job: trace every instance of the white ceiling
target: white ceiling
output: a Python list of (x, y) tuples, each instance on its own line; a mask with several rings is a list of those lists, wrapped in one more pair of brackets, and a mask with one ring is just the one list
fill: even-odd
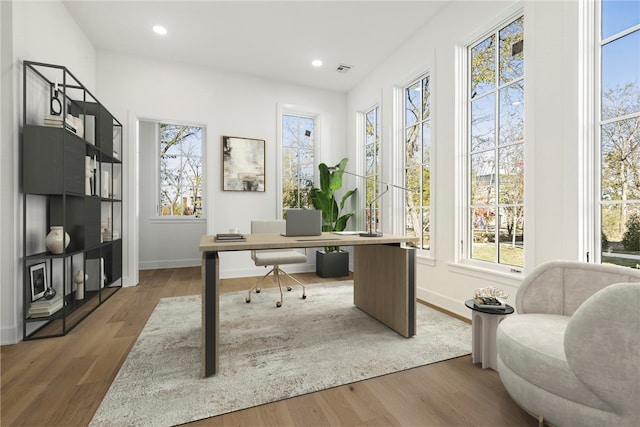
[[(364, 0), (336, 1), (327, 0), (317, 1), (300, 0), (296, 1), (218, 1), (63, 1), (66, 7), (95, 48), (130, 54), (205, 66), (217, 70), (250, 74), (318, 88), (346, 92), (394, 52), (398, 46), (412, 35), (447, 3), (447, 1), (426, 0), (418, 1), (368, 1)], [(165, 26), (169, 33), (165, 36), (159, 36), (150, 29), (157, 24)], [(335, 69), (341, 64), (352, 66), (351, 70), (342, 74)], [(325, 62), (321, 68), (312, 68), (311, 61), (318, 58)]]

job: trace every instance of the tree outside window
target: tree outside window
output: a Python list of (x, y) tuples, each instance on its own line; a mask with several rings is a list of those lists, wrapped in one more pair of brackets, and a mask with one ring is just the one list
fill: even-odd
[(520, 16), (509, 24), (494, 31), (468, 49), (470, 67), (469, 80), (469, 127), (468, 168), (469, 172), (468, 227), (471, 244), (467, 256), (475, 260), (520, 267), (524, 265), (524, 56), (523, 42), (524, 17)]
[(372, 232), (380, 232), (380, 224), (381, 200), (375, 200), (380, 194), (380, 177), (381, 173), (380, 146), (380, 108), (378, 105), (365, 113), (364, 146), (364, 167), (366, 179), (365, 182), (366, 189), (365, 194), (365, 222), (372, 225)]
[(282, 202), (283, 210), (294, 208), (312, 208), (312, 203), (310, 197), (310, 191), (314, 184), (315, 161), (314, 156), (315, 146), (314, 148), (315, 122), (313, 118), (297, 115), (284, 114), (282, 118)]
[(600, 34), (599, 38), (600, 54), (599, 144), (600, 176), (599, 198), (600, 202), (600, 243), (601, 262), (640, 268), (640, 1), (625, 2), (604, 0), (600, 3)]
[(405, 140), (404, 155), (404, 186), (411, 191), (406, 191), (405, 204), (405, 235), (419, 238), (417, 247), (426, 250), (430, 250), (431, 224), (430, 193), (431, 187), (430, 175), (431, 147), (431, 109), (430, 76), (424, 76), (411, 83), (404, 91), (404, 134)]
[(189, 217), (198, 218), (202, 217), (202, 181), (203, 177), (202, 158), (202, 141), (203, 129), (199, 127), (171, 124), (159, 123), (160, 151), (160, 198), (159, 215), (163, 217), (170, 216)]

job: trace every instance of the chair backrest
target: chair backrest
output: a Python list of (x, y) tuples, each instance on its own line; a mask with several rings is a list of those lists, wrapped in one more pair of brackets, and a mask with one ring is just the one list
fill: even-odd
[(251, 220), (251, 234), (281, 233), (286, 233), (286, 220)]
[(604, 288), (615, 283), (626, 282), (640, 282), (640, 271), (632, 268), (601, 264), (596, 264), (573, 261), (550, 261), (539, 266), (526, 276), (516, 293), (516, 306), (519, 313), (546, 313), (570, 316), (592, 295)]
[[(251, 234), (259, 234), (278, 233), (282, 234), (286, 232), (286, 220), (251, 220)], [(260, 252), (269, 252), (286, 251), (282, 249), (278, 250), (270, 249), (268, 250), (263, 250)], [(251, 258), (255, 261), (256, 250), (251, 250)]]

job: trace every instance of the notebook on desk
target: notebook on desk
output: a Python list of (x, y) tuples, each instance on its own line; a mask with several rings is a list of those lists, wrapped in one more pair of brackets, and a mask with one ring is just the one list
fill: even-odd
[(291, 209), (286, 211), (286, 232), (282, 235), (287, 237), (294, 236), (314, 236), (322, 234), (322, 212), (319, 210)]

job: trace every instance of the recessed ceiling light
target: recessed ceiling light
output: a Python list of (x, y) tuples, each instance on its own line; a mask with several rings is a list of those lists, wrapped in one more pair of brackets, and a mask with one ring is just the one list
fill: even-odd
[(166, 35), (167, 33), (167, 31), (165, 27), (159, 25), (155, 25), (154, 27), (153, 25), (153, 31), (158, 34), (161, 35)]
[(317, 59), (316, 59), (312, 61), (312, 65), (315, 67), (319, 67), (322, 66), (323, 62), (321, 60)]

